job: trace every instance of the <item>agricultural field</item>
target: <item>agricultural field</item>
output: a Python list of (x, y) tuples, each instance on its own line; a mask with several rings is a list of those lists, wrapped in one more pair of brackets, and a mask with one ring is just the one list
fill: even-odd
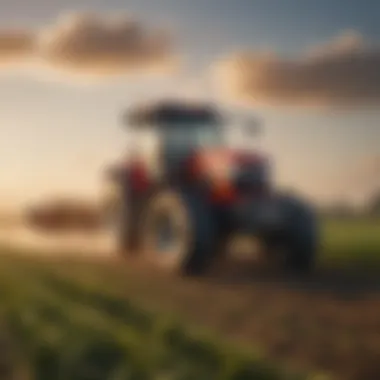
[(80, 281), (68, 277), (67, 267), (63, 271), (39, 263), (21, 260), (3, 259), (1, 263), (1, 330), (0, 341), (2, 352), (8, 354), (1, 357), (3, 378), (62, 379), (78, 380), (133, 379), (254, 379), (278, 380), (307, 379), (306, 375), (292, 375), (271, 365), (255, 351), (226, 344), (206, 333), (195, 333), (186, 328), (171, 316), (146, 311), (129, 300), (111, 286), (104, 286), (103, 280), (94, 281), (94, 268), (79, 272), (75, 271)]
[(4, 366), (16, 371), (15, 378), (92, 380), (109, 379), (208, 379), (317, 379), (366, 380), (377, 379), (380, 370), (380, 223), (376, 220), (329, 220), (323, 226), (323, 249), (316, 274), (308, 279), (293, 279), (277, 274), (266, 274), (236, 263), (202, 280), (192, 281), (179, 278), (135, 262), (126, 262), (105, 257), (76, 256), (74, 252), (56, 252), (50, 257), (3, 248), (0, 260), (0, 349), (9, 355), (2, 355)]
[(322, 238), (322, 248), (319, 262), (321, 266), (327, 266), (332, 265), (342, 269), (353, 269), (356, 271), (372, 270), (378, 273), (380, 272), (380, 217), (376, 218), (366, 218), (338, 219), (327, 219), (323, 221), (321, 234)]

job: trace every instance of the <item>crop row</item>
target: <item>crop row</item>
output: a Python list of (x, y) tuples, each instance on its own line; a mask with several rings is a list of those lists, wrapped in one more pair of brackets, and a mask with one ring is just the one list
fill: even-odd
[(290, 375), (279, 369), (252, 353), (220, 342), (214, 338), (192, 333), (180, 324), (165, 316), (159, 316), (147, 313), (119, 295), (114, 294), (90, 283), (73, 281), (45, 268), (14, 268), (10, 270), (5, 266), (0, 269), (0, 281), (1, 313), (3, 317), (3, 324), (11, 335), (17, 358), (14, 367), (25, 367), (32, 378), (36, 380), (103, 380), (144, 379), (171, 380), (253, 379), (262, 380), (305, 379), (305, 376)]

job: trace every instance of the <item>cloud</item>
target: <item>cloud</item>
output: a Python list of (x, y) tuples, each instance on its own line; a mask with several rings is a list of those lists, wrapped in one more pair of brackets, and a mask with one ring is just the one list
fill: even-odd
[(368, 45), (361, 36), (354, 32), (346, 32), (324, 45), (314, 47), (300, 57), (292, 59), (284, 59), (272, 54), (256, 54), (252, 52), (245, 52), (232, 55), (217, 63), (215, 70), (217, 84), (224, 93), (233, 98), (251, 104), (262, 103), (292, 105), (341, 105), (380, 104), (380, 46)]
[(0, 29), (0, 64), (8, 64), (18, 60), (23, 59), (33, 54), (35, 41), (34, 36), (32, 32), (17, 30), (7, 30), (1, 31)]
[(157, 30), (152, 30), (140, 22), (124, 15), (112, 17), (99, 16), (94, 14), (73, 14), (60, 16), (55, 23), (36, 32), (32, 31), (16, 32), (6, 30), (0, 31), (0, 63), (12, 59), (12, 63), (28, 60), (32, 60), (36, 63), (55, 69), (75, 74), (106, 75), (113, 75), (144, 72), (149, 71), (161, 71), (173, 68), (176, 61), (171, 39), (167, 33)]

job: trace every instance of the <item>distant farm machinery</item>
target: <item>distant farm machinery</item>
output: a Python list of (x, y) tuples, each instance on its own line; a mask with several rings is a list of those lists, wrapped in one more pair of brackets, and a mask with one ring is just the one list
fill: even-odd
[(51, 233), (64, 232), (91, 232), (100, 231), (104, 225), (104, 218), (101, 209), (95, 205), (85, 202), (80, 202), (68, 200), (56, 200), (47, 202), (31, 207), (26, 214), (26, 221), (29, 227), (38, 230)]

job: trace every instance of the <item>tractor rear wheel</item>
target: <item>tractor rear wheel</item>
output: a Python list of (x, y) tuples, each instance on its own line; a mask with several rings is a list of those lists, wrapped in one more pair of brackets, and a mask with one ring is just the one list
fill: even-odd
[(141, 225), (141, 254), (143, 258), (155, 264), (181, 273), (185, 275), (195, 276), (204, 274), (210, 267), (216, 245), (216, 233), (215, 222), (211, 210), (200, 194), (194, 192), (166, 189), (156, 194), (147, 205)]
[(316, 256), (318, 252), (319, 244), (319, 236), (317, 216), (310, 206), (295, 197), (287, 197), (284, 202), (285, 210), (288, 215), (288, 221), (287, 232), (284, 243), (286, 254), (285, 260), (288, 270), (296, 274), (307, 274), (313, 271), (315, 266)]

